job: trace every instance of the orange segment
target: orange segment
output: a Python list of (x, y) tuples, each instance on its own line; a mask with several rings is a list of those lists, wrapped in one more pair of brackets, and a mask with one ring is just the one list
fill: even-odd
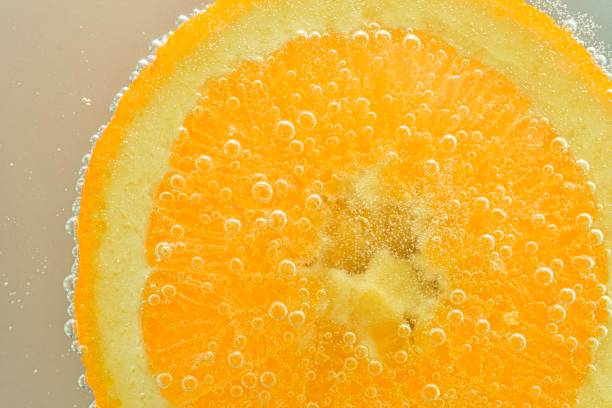
[(264, 62), (245, 62), (230, 74), (205, 84), (198, 104), (188, 116), (170, 157), (171, 169), (160, 186), (150, 225), (147, 251), (152, 270), (143, 296), (142, 323), (149, 364), (164, 395), (177, 406), (412, 406), (449, 404), (462, 407), (487, 405), (501, 401), (514, 407), (524, 403), (558, 406), (573, 404), (608, 316), (600, 300), (607, 280), (606, 257), (602, 244), (589, 238), (595, 201), (582, 172), (546, 119), (530, 113), (528, 101), (503, 77), (474, 60), (464, 58), (443, 41), (425, 33), (383, 28), (375, 24), (349, 34), (323, 33), (291, 41)]
[(128, 89), (96, 146), (85, 178), (78, 221), (79, 267), (74, 299), (76, 326), (88, 380), (100, 407), (237, 406), (504, 406), (607, 406), (611, 404), (612, 342), (606, 335), (609, 328), (609, 242), (605, 237), (612, 231), (610, 149), (612, 126), (611, 82), (581, 45), (544, 13), (520, 0), (416, 0), (409, 3), (392, 0), (221, 0), (177, 29)]

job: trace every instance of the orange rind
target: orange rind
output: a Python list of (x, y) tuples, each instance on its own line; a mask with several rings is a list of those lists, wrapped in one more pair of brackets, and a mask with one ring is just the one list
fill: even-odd
[(485, 406), (612, 407), (612, 342), (607, 334), (610, 327), (609, 233), (612, 229), (611, 80), (582, 45), (548, 15), (520, 0), (293, 0), (220, 0), (185, 21), (150, 58), (120, 98), (112, 118), (96, 141), (84, 178), (77, 218), (70, 220), (78, 241), (78, 272), (74, 294), (74, 317), (66, 329), (75, 335), (97, 407), (481, 407)]

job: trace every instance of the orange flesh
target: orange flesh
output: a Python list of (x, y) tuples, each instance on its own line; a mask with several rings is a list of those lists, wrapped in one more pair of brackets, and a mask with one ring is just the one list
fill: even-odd
[[(292, 40), (263, 62), (242, 62), (235, 71), (204, 85), (198, 106), (188, 116), (170, 157), (172, 171), (162, 180), (150, 222), (147, 252), (152, 271), (143, 295), (142, 318), (143, 336), (150, 368), (166, 398), (178, 406), (370, 407), (433, 406), (518, 406), (522, 403), (551, 406), (571, 405), (590, 365), (592, 349), (607, 322), (605, 310), (606, 254), (590, 224), (598, 209), (583, 173), (547, 120), (530, 112), (530, 103), (510, 82), (473, 59), (462, 58), (450, 45), (423, 32), (413, 33), (371, 25), (358, 35), (330, 33)], [(352, 278), (369, 274), (369, 268), (382, 253), (391, 254), (420, 285), (416, 294), (435, 300), (435, 314), (424, 318), (415, 310), (369, 318), (360, 312), (377, 314), (380, 310), (336, 301), (338, 287), (329, 283), (331, 267)], [(383, 206), (362, 197), (359, 180), (373, 174)], [(422, 272), (418, 259), (425, 259), (434, 275)], [(346, 306), (347, 319), (338, 318), (340, 306)], [(363, 328), (362, 319), (375, 323)]]

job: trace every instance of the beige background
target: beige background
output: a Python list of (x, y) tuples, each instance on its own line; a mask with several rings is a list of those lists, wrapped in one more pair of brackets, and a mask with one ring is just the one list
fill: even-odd
[[(82, 155), (89, 149), (89, 136), (109, 118), (108, 108), (113, 96), (125, 83), (137, 60), (146, 55), (148, 42), (173, 27), (176, 16), (201, 6), (202, 2), (193, 0), (0, 0), (0, 113), (0, 283), (0, 407), (87, 407), (91, 396), (77, 388), (76, 381), (82, 369), (76, 355), (69, 351), (69, 341), (63, 333), (67, 304), (61, 284), (71, 265), (71, 241), (63, 229), (75, 194), (73, 186)], [(612, 45), (612, 2), (608, 0), (566, 1), (574, 12), (587, 12), (595, 17), (596, 22), (607, 26), (598, 37)]]

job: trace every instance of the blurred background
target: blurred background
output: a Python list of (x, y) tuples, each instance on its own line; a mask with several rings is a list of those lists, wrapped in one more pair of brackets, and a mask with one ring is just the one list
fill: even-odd
[[(148, 53), (148, 43), (174, 27), (175, 17), (202, 6), (203, 1), (185, 0), (33, 0), (9, 1), (1, 0), (0, 5), (0, 90), (5, 100), (0, 105), (0, 123), (4, 127), (0, 133), (0, 406), (13, 408), (30, 407), (87, 407), (93, 396), (77, 387), (77, 378), (83, 371), (77, 356), (70, 351), (70, 342), (63, 332), (67, 303), (62, 283), (72, 263), (71, 241), (63, 228), (75, 196), (74, 185), (83, 154), (90, 148), (89, 138), (109, 117), (108, 107), (114, 95), (126, 82), (137, 61)], [(573, 16), (588, 13), (602, 28), (597, 30), (598, 39), (612, 45), (612, 0), (565, 0)]]

